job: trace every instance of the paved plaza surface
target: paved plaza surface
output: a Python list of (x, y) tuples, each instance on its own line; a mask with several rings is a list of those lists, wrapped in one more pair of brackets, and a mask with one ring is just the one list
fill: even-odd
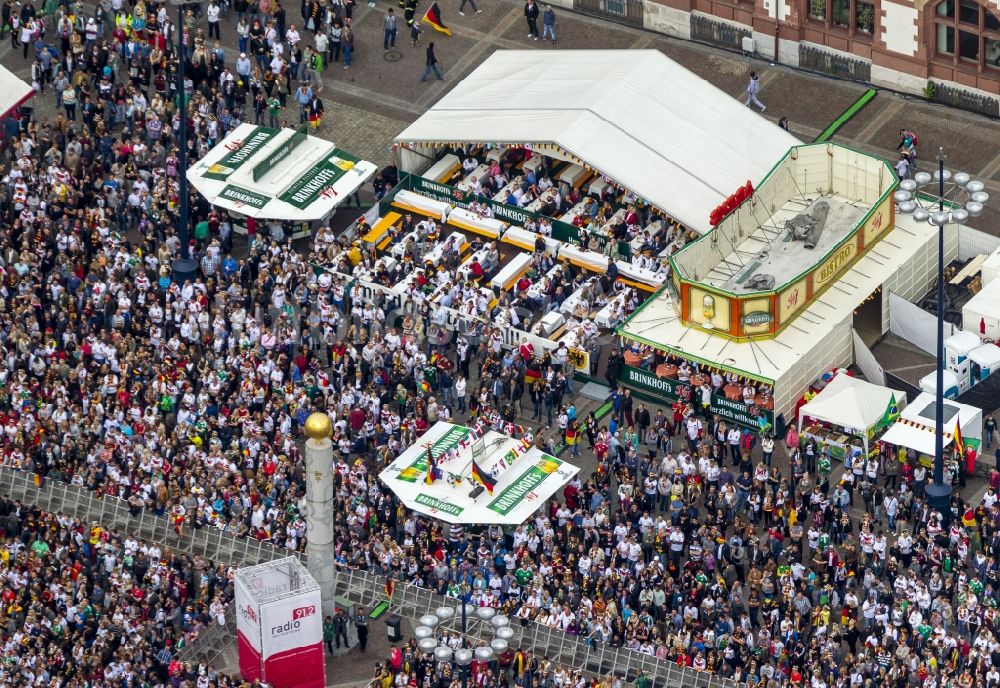
[[(458, 15), (459, 0), (440, 0), (443, 19), (455, 34), (449, 38), (425, 25), (421, 46), (411, 47), (408, 33), (403, 26), (397, 39), (398, 60), (388, 61), (382, 49), (382, 14), (398, 4), (380, 1), (374, 10), (363, 3), (353, 12), (356, 45), (352, 69), (333, 63), (324, 72), (326, 113), (318, 134), (381, 166), (391, 161), (391, 140), (493, 52), (500, 49), (546, 49), (569, 50), (613, 48), (656, 48), (735, 97), (742, 97), (750, 69), (761, 74), (761, 98), (772, 121), (787, 115), (792, 133), (806, 143), (812, 140), (866, 91), (863, 85), (795, 71), (714, 48), (678, 40), (557, 9), (559, 45), (528, 39), (521, 3), (508, 0), (479, 0), (480, 14)], [(1000, 194), (1000, 161), (996, 143), (1000, 138), (1000, 122), (884, 91), (832, 139), (862, 151), (894, 158), (898, 129), (905, 127), (918, 132), (922, 169), (926, 169), (940, 145), (948, 149), (948, 167), (964, 170), (985, 181), (990, 192)], [(371, 624), (371, 641), (366, 656), (351, 650), (351, 660), (327, 664), (331, 684), (352, 684), (371, 676), (373, 662), (384, 658), (388, 648), (382, 621)], [(432, 40), (446, 80), (421, 83), (426, 45)], [(30, 73), (29, 63), (5, 41), (0, 42), (0, 62), (23, 78)], [(1000, 236), (1000, 204), (994, 203), (983, 217), (970, 224), (983, 231)], [(222, 39), (230, 66), (237, 55), (232, 19), (223, 22)], [(50, 91), (34, 100), (37, 117), (51, 117), (55, 112), (54, 94)], [(577, 462), (588, 476), (594, 465), (593, 453), (586, 450)], [(975, 501), (985, 488), (976, 480), (965, 493)], [(581, 416), (599, 404), (576, 397)], [(671, 84), (650, 83), (649, 89), (670, 90)], [(296, 7), (289, 6), (289, 23), (295, 23)], [(289, 121), (295, 122), (295, 107), (287, 108)], [(404, 634), (409, 637), (410, 627), (404, 623)], [(428, 4), (422, 0), (418, 16)]]
[[(445, 36), (425, 24), (420, 46), (411, 47), (405, 24), (398, 33), (395, 61), (387, 60), (382, 48), (382, 15), (397, 3), (380, 0), (374, 9), (361, 2), (354, 12), (355, 43), (354, 64), (349, 70), (334, 62), (325, 70), (322, 96), (327, 107), (320, 133), (345, 148), (382, 166), (391, 160), (391, 139), (497, 49), (658, 49), (734, 97), (742, 97), (750, 69), (761, 74), (761, 100), (769, 107), (765, 116), (773, 120), (787, 115), (792, 133), (805, 142), (811, 141), (866, 90), (863, 85), (776, 66), (719, 49), (557, 9), (558, 45), (528, 39), (522, 3), (511, 0), (483, 0), (477, 4), (483, 12), (458, 15), (459, 0), (443, 0), (438, 4), (453, 36)], [(884, 91), (832, 138), (836, 142), (893, 159), (898, 129), (905, 127), (918, 132), (921, 169), (931, 165), (939, 147), (946, 147), (948, 166), (984, 180), (989, 191), (1000, 194), (1000, 160), (996, 143), (1000, 138), (1000, 121)], [(432, 40), (446, 80), (421, 83), (426, 45)], [(5, 41), (0, 44), (0, 62), (24, 78), (30, 74), (29, 64)], [(984, 216), (969, 224), (992, 234), (1000, 234), (1000, 206), (989, 204)], [(237, 55), (233, 20), (223, 22), (222, 41), (230, 65)], [(50, 92), (35, 100), (39, 117), (51, 115), (55, 109), (54, 95)], [(296, 22), (297, 4), (289, 8), (289, 23)], [(649, 84), (650, 89), (670, 90), (671, 84)], [(289, 107), (288, 117), (295, 122), (295, 108)], [(428, 4), (421, 1), (418, 17)]]

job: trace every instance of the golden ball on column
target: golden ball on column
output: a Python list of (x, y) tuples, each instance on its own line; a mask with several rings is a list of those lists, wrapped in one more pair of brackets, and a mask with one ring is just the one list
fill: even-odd
[(320, 440), (329, 438), (332, 434), (332, 423), (330, 418), (326, 413), (316, 412), (309, 415), (305, 422), (304, 428), (307, 435), (314, 440)]

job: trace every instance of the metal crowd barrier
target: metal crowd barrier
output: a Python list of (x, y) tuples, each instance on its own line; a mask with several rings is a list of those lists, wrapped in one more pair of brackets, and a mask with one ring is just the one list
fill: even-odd
[[(186, 527), (179, 542), (168, 518), (143, 510), (132, 516), (126, 501), (115, 496), (100, 496), (86, 489), (60, 481), (48, 481), (36, 486), (34, 474), (10, 468), (0, 468), (0, 493), (53, 513), (61, 513), (85, 521), (96, 521), (105, 527), (214, 561), (239, 566), (249, 566), (294, 554), (307, 564), (306, 553), (288, 551), (254, 539), (240, 538), (231, 533), (212, 528), (193, 529)], [(658, 688), (677, 687), (692, 688), (735, 688), (735, 681), (690, 669), (650, 655), (587, 640), (544, 625), (532, 623), (522, 626), (515, 621), (518, 642), (555, 662), (601, 676), (611, 673), (632, 678), (644, 670)], [(359, 570), (341, 569), (335, 579), (335, 595), (370, 609), (385, 599), (385, 577)], [(235, 624), (231, 607), (227, 612), (227, 625), (212, 625), (182, 651), (184, 657), (213, 664), (235, 641)], [(390, 607), (392, 611), (413, 620), (453, 601), (422, 587), (401, 583), (396, 586)], [(487, 641), (491, 633), (480, 620), (469, 618), (466, 634)], [(446, 627), (460, 633), (460, 619), (456, 618)]]
[(241, 538), (213, 527), (194, 529), (185, 525), (182, 531), (182, 537), (178, 539), (169, 518), (144, 509), (134, 516), (130, 511), (127, 501), (116, 496), (102, 495), (62, 481), (46, 480), (41, 486), (35, 485), (35, 474), (6, 467), (0, 469), (0, 492), (26, 504), (36, 506), (48, 512), (65, 514), (83, 521), (96, 521), (103, 527), (157, 543), (168, 548), (203, 557), (212, 561), (241, 566), (247, 566), (284, 557), (291, 554), (299, 556), (305, 564), (307, 560), (305, 553), (277, 548), (270, 543), (250, 538)]
[[(514, 620), (517, 643), (559, 664), (584, 670), (598, 676), (613, 674), (625, 676), (629, 680), (634, 679), (640, 671), (645, 671), (656, 687), (713, 688), (736, 688), (736, 682), (710, 674), (679, 666), (673, 662), (642, 653), (597, 642), (591, 643), (585, 638), (568, 634), (558, 629), (530, 622), (524, 626)], [(384, 577), (358, 570), (340, 570), (336, 579), (336, 594), (369, 609), (384, 599)], [(410, 619), (416, 619), (444, 605), (457, 603), (424, 588), (406, 584), (398, 584), (391, 601), (391, 610)], [(466, 635), (487, 641), (492, 635), (485, 625), (477, 619), (469, 618)], [(446, 626), (446, 630), (461, 631), (461, 621), (457, 614)]]

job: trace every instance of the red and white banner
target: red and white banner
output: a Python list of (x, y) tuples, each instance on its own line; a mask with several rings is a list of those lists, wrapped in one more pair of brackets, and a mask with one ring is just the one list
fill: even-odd
[(252, 594), (246, 587), (241, 579), (237, 577), (235, 591), (237, 639), (240, 673), (247, 682), (262, 678), (260, 609)]
[(264, 680), (277, 688), (325, 688), (325, 669), (322, 638), (322, 612), (320, 591), (317, 589), (261, 605), (261, 646), (264, 669)]

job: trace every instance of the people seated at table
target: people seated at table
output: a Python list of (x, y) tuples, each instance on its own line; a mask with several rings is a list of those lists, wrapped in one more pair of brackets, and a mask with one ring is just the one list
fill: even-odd
[(462, 169), (466, 175), (472, 172), (479, 166), (479, 161), (475, 158), (471, 156), (465, 158), (462, 163)]

